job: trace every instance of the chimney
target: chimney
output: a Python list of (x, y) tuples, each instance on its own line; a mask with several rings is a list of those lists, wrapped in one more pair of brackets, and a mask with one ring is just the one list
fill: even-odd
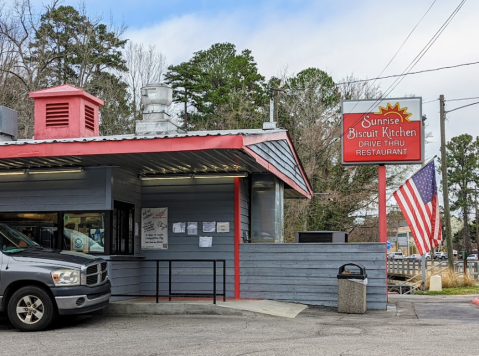
[(143, 116), (143, 120), (136, 120), (136, 135), (149, 135), (162, 134), (173, 131), (178, 131), (178, 126), (171, 122), (169, 114), (167, 114), (166, 110), (172, 103), (172, 88), (164, 84), (158, 83), (151, 83), (141, 89), (141, 99), (144, 107)]
[(16, 111), (0, 105), (0, 141), (16, 141), (18, 133), (18, 115)]
[(37, 140), (56, 139), (75, 138), (99, 136), (99, 107), (104, 105), (103, 100), (93, 96), (81, 89), (68, 84), (32, 92), (28, 95), (35, 100), (34, 131), (34, 138)]

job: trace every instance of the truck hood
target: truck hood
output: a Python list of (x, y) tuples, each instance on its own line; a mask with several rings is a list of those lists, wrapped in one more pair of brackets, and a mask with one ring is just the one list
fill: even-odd
[(74, 267), (78, 268), (79, 266), (100, 258), (82, 253), (73, 251), (55, 250), (40, 248), (30, 248), (26, 250), (10, 256), (16, 262), (42, 263), (67, 267)]

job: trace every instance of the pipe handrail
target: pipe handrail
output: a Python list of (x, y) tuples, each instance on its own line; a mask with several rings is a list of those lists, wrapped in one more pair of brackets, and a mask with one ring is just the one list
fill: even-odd
[[(147, 259), (143, 259), (138, 262), (156, 262), (156, 289), (155, 295), (145, 294), (112, 294), (112, 297), (156, 297), (156, 303), (159, 303), (159, 297), (168, 297), (170, 302), (172, 297), (192, 297), (196, 298), (209, 297), (213, 297), (213, 304), (216, 304), (217, 296), (222, 296), (224, 301), (226, 301), (226, 260), (222, 259)], [(173, 282), (172, 278), (173, 264), (175, 262), (208, 263), (212, 263), (213, 267), (213, 287), (212, 293), (199, 293), (195, 292), (185, 293), (178, 293), (172, 292), (172, 286)], [(168, 262), (168, 294), (160, 294), (159, 291), (160, 279), (159, 275), (160, 269), (160, 262)], [(223, 289), (221, 294), (217, 292), (217, 263), (222, 263)], [(131, 260), (112, 260), (111, 262), (117, 263), (120, 262), (131, 262)]]

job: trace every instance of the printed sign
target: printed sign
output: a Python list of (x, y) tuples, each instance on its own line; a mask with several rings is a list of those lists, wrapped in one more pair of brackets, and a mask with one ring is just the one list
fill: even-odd
[(145, 250), (168, 249), (168, 208), (142, 208), (141, 231), (141, 249)]
[(186, 223), (184, 222), (175, 222), (177, 223), (173, 223), (173, 233), (185, 233), (186, 229)]
[(203, 232), (215, 232), (215, 222), (203, 222)]
[(225, 232), (229, 232), (230, 231), (230, 227), (229, 222), (218, 222), (217, 225), (217, 232), (221, 233)]
[(399, 99), (365, 100), (355, 101), (343, 101), (342, 106), (342, 163), (346, 165), (371, 164), (407, 164), (422, 163), (424, 158), (424, 138), (422, 120), (422, 103), (421, 98), (401, 98)]
[(190, 235), (197, 235), (198, 231), (198, 223), (196, 222), (187, 222), (187, 234)]
[(205, 247), (207, 248), (212, 247), (212, 236), (199, 236), (199, 247)]

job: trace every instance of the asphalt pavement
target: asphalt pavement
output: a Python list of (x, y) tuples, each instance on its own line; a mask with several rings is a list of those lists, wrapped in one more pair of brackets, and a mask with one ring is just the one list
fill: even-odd
[(249, 315), (146, 315), (119, 315), (103, 314), (60, 320), (48, 331), (36, 333), (21, 333), (11, 327), (5, 317), (0, 317), (0, 355), (32, 355), (49, 356), (102, 355), (111, 356), (208, 355), (260, 356), (283, 355), (339, 355), (343, 356), (364, 355), (477, 355), (477, 333), (479, 326), (479, 307), (471, 303), (476, 296), (442, 297), (392, 295), (389, 299), (388, 310), (378, 311), (368, 311), (364, 314), (338, 314), (336, 308), (320, 307), (308, 307), (294, 317), (282, 317), (256, 313)]

